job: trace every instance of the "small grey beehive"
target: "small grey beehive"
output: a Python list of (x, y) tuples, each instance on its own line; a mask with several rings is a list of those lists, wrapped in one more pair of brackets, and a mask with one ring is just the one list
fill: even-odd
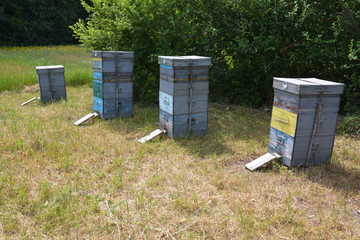
[(60, 65), (55, 65), (53, 66), (36, 66), (36, 70), (38, 78), (38, 82), (40, 87), (41, 101), (45, 103), (58, 100), (67, 98), (66, 92), (66, 88), (64, 74), (64, 66)]
[(209, 69), (211, 62), (211, 57), (191, 56), (159, 56), (158, 61), (160, 65), (160, 81), (159, 102), (160, 108), (159, 127), (161, 130), (165, 129), (170, 137), (175, 138), (188, 136), (190, 133), (194, 135), (205, 135), (207, 130), (208, 122), (208, 103), (209, 81)]
[(94, 105), (94, 110), (99, 113), (101, 118), (106, 119), (114, 118), (118, 116), (129, 117), (133, 117), (133, 61), (134, 53), (125, 51), (92, 51), (93, 65), (93, 87), (94, 95), (93, 99)]
[(269, 145), (267, 150), (271, 153), (276, 153), (280, 154), (285, 165), (293, 167), (322, 164), (330, 160), (332, 154), (341, 95), (344, 89), (344, 84), (322, 80), (314, 78), (281, 78), (275, 77), (273, 82), (274, 92), (274, 103), (272, 115)]

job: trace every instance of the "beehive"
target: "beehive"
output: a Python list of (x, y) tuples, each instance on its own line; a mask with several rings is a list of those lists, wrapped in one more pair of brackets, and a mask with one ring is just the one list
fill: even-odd
[(275, 77), (273, 80), (274, 94), (274, 102), (272, 114), (268, 151), (271, 153), (276, 153), (280, 154), (285, 165), (293, 167), (322, 164), (330, 160), (333, 148), (340, 101), (341, 95), (344, 89), (344, 84), (322, 80), (314, 78), (279, 78)]
[(189, 134), (198, 135), (205, 135), (207, 130), (208, 122), (208, 103), (209, 81), (209, 69), (211, 62), (211, 57), (191, 56), (159, 56), (158, 61), (160, 65), (160, 80), (159, 103), (160, 107), (159, 128), (167, 130), (169, 137), (176, 138), (189, 136)]
[(133, 117), (133, 59), (134, 55), (133, 52), (121, 51), (92, 51), (93, 65), (93, 87), (94, 95), (93, 100), (94, 106), (94, 110), (99, 113), (101, 118), (106, 119), (114, 118), (118, 116), (127, 117)]
[(40, 88), (40, 93), (41, 101), (45, 103), (67, 98), (66, 92), (66, 88), (64, 74), (64, 66), (60, 65), (56, 65), (52, 66), (37, 66), (36, 69), (39, 84)]

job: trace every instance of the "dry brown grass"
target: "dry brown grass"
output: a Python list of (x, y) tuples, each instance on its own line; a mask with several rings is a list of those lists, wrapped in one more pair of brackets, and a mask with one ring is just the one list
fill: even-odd
[(260, 171), (252, 173), (243, 168), (246, 163), (265, 153), (269, 130), (270, 114), (263, 111), (239, 106), (210, 105), (208, 136), (175, 140), (165, 137), (143, 145), (137, 143), (138, 139), (157, 127), (158, 109), (135, 106), (133, 119), (96, 120), (82, 127), (73, 127), (73, 122), (91, 111), (92, 105), (92, 91), (89, 87), (68, 88), (68, 101), (44, 105), (36, 101), (22, 108), (19, 104), (39, 94), (6, 92), (0, 94), (0, 238), (13, 239), (23, 238), (88, 239), (306, 239), (360, 239), (360, 227), (360, 140), (339, 134), (336, 138), (334, 155), (331, 163), (322, 166), (294, 169), (288, 169), (277, 162)]

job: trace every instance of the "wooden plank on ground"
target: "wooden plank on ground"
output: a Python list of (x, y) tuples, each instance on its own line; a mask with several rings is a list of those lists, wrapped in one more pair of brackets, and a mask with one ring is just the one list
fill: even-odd
[(140, 143), (144, 143), (148, 141), (161, 134), (166, 132), (166, 130), (164, 130), (156, 129), (156, 130), (152, 132), (144, 137), (138, 140)]
[(251, 171), (253, 171), (270, 162), (275, 159), (280, 158), (281, 158), (281, 156), (275, 153), (275, 154), (268, 153), (264, 155), (245, 165), (245, 167)]
[(75, 126), (77, 126), (93, 117), (98, 116), (99, 116), (99, 114), (95, 112), (93, 113), (91, 113), (85, 116), (79, 120), (74, 123)]
[(35, 97), (21, 104), (21, 106), (23, 106), (35, 100), (40, 99), (40, 97)]

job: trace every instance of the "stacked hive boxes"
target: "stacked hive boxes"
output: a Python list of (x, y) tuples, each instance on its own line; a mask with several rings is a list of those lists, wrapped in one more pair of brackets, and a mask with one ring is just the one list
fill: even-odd
[(159, 56), (158, 61), (160, 65), (160, 84), (159, 99), (160, 111), (159, 128), (167, 130), (169, 136), (173, 138), (184, 137), (190, 134), (199, 135), (205, 135), (207, 130), (208, 120), (208, 103), (209, 81), (209, 69), (211, 62), (211, 57), (189, 56), (181, 56), (177, 57), (171, 56)]
[(343, 93), (344, 88), (344, 84), (321, 80), (314, 78), (274, 78), (273, 84), (274, 90), (274, 103), (271, 123), (270, 138), (268, 147), (269, 153), (278, 153), (282, 155), (282, 160), (284, 164), (290, 167), (294, 167), (321, 164), (330, 160), (332, 153), (341, 94)]
[(94, 106), (94, 110), (99, 113), (101, 118), (106, 119), (114, 118), (118, 116), (129, 117), (133, 116), (133, 62), (134, 52), (117, 51), (92, 51), (93, 63), (93, 76)]
[(66, 94), (66, 90), (64, 74), (64, 67), (61, 65), (55, 65), (53, 66), (37, 66), (36, 69), (39, 85), (40, 87), (41, 101), (45, 103), (47, 102), (56, 101), (61, 99), (65, 99), (67, 98)]

